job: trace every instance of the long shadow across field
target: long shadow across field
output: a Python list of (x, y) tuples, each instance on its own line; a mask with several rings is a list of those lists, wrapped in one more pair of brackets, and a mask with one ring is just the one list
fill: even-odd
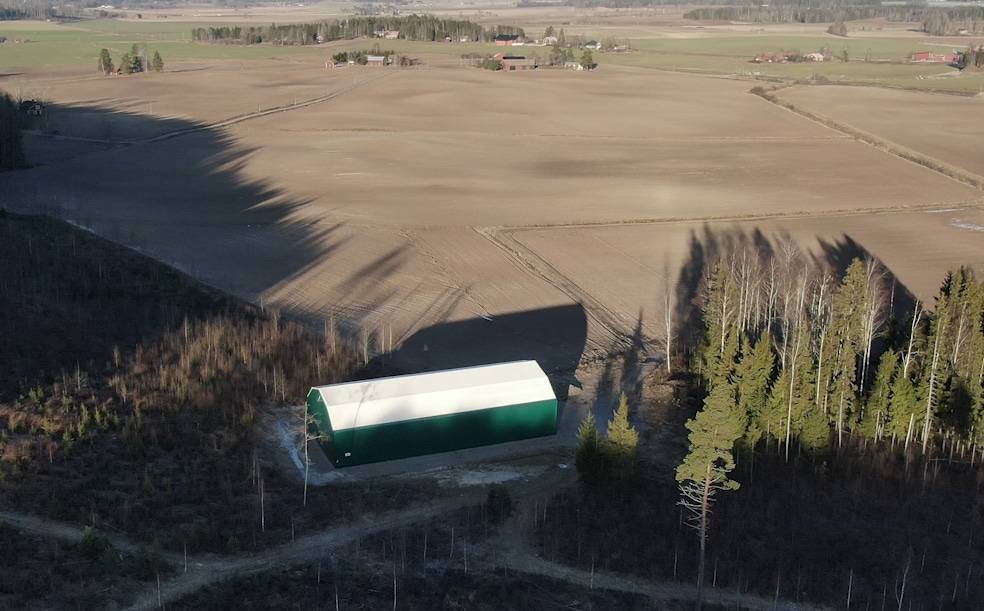
[(388, 358), (394, 368), (409, 371), (428, 371), (522, 360), (536, 360), (549, 376), (559, 399), (566, 400), (571, 385), (578, 385), (574, 373), (581, 359), (587, 340), (587, 318), (582, 304), (566, 305), (511, 313), (485, 318), (478, 317), (432, 325), (418, 331), (405, 340)]
[(765, 274), (769, 265), (775, 265), (778, 269), (794, 260), (809, 262), (814, 268), (828, 273), (835, 278), (840, 278), (855, 259), (878, 261), (883, 285), (889, 289), (889, 323), (896, 325), (906, 325), (913, 312), (916, 300), (914, 293), (903, 284), (891, 270), (865, 247), (846, 233), (832, 241), (820, 239), (817, 252), (805, 252), (787, 233), (779, 232), (769, 235), (757, 227), (747, 231), (739, 227), (721, 229), (705, 224), (700, 233), (692, 232), (689, 241), (688, 255), (681, 267), (677, 279), (675, 295), (674, 318), (680, 352), (686, 355), (692, 353), (698, 336), (701, 313), (697, 305), (714, 264), (724, 256), (738, 262), (755, 258)]
[[(0, 328), (8, 338), (59, 337), (55, 349), (23, 349), (44, 356), (44, 369), (51, 373), (85, 366), (87, 361), (106, 362), (115, 348), (125, 349), (186, 318), (218, 311), (224, 298), (189, 308), (187, 297), (170, 269), (148, 262), (145, 276), (129, 273), (117, 261), (138, 254), (98, 240), (92, 234), (135, 249), (206, 282), (251, 300), (329, 257), (342, 244), (341, 225), (298, 220), (298, 211), (309, 202), (276, 186), (273, 180), (247, 175), (245, 162), (256, 152), (228, 132), (184, 120), (89, 108), (48, 108), (54, 116), (84, 116), (100, 125), (119, 125), (141, 133), (156, 134), (182, 129), (197, 129), (193, 133), (151, 144), (103, 144), (87, 149), (81, 141), (31, 136), (28, 151), (33, 168), (0, 174), (0, 207), (15, 213), (47, 215), (89, 229), (90, 236), (48, 223), (43, 229), (44, 244), (7, 240), (5, 257), (0, 258), (0, 277), (10, 279), (26, 273), (25, 257), (45, 258), (57, 250), (84, 248), (102, 274), (118, 274), (119, 293), (115, 296), (89, 295), (82, 270), (57, 272), (29, 281), (3, 283), (0, 294), (5, 309)], [(88, 299), (100, 306), (69, 311), (67, 304), (76, 299)], [(9, 214), (7, 231), (16, 232), (26, 221)], [(75, 146), (69, 158), (48, 152)], [(82, 310), (98, 312), (99, 320), (83, 319)], [(11, 361), (31, 362), (12, 350)], [(18, 370), (10, 363), (0, 363), (5, 373)]]

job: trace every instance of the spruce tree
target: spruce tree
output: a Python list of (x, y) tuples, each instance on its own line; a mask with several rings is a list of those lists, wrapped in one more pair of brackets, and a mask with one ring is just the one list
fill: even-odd
[(608, 454), (611, 458), (613, 465), (616, 470), (616, 477), (625, 480), (633, 476), (637, 452), (638, 440), (638, 432), (630, 425), (628, 417), (629, 406), (627, 395), (623, 392), (620, 396), (619, 404), (614, 413), (612, 419), (608, 422), (607, 435)]
[(120, 64), (119, 69), (122, 74), (131, 74), (133, 67), (133, 59), (130, 53), (124, 53), (120, 60)]
[(779, 440), (784, 440), (787, 410), (790, 388), (790, 368), (786, 367), (780, 374), (771, 387), (765, 409), (759, 417), (758, 427), (763, 431), (766, 436)]
[(899, 363), (899, 355), (892, 350), (883, 354), (879, 361), (872, 388), (864, 407), (859, 425), (859, 430), (861, 434), (870, 439), (881, 439), (890, 416), (890, 403), (892, 386)]
[(901, 372), (901, 365), (895, 375), (890, 400), (890, 416), (888, 424), (888, 432), (892, 434), (894, 440), (905, 440), (910, 433), (910, 426), (912, 429), (911, 434), (915, 435), (915, 429), (918, 424), (916, 414), (918, 407), (918, 401), (915, 387), (910, 379)]
[(703, 331), (703, 340), (698, 350), (699, 366), (710, 390), (718, 380), (731, 375), (737, 350), (736, 327), (734, 323), (736, 316), (738, 298), (737, 286), (729, 269), (723, 260), (719, 260), (715, 265), (707, 281), (702, 309)]
[(589, 411), (580, 424), (578, 431), (578, 441), (575, 453), (575, 464), (578, 472), (583, 480), (592, 485), (598, 483), (604, 472), (604, 456), (593, 413)]
[(787, 397), (791, 431), (805, 449), (816, 452), (827, 447), (829, 439), (829, 426), (826, 418), (815, 401), (816, 377), (814, 356), (809, 346), (810, 333), (808, 325), (803, 323), (799, 332), (800, 336), (796, 342), (800, 347), (794, 359), (795, 378), (791, 383), (792, 398)]
[(150, 65), (151, 70), (158, 72), (162, 72), (164, 68), (164, 63), (162, 58), (159, 52), (155, 50)]
[(765, 432), (762, 424), (767, 405), (769, 387), (775, 366), (775, 359), (771, 345), (772, 341), (770, 332), (765, 331), (751, 349), (744, 354), (736, 370), (736, 380), (739, 409), (747, 414), (748, 424), (745, 435), (745, 442), (752, 448)]

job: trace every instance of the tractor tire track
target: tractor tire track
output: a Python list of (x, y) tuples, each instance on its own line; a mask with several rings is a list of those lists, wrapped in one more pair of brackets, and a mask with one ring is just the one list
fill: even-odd
[(210, 123), (202, 123), (193, 125), (189, 127), (168, 131), (151, 137), (132, 140), (118, 140), (94, 138), (56, 134), (46, 134), (33, 130), (25, 130), (24, 134), (40, 138), (101, 144), (117, 147), (151, 144), (194, 133), (227, 127), (250, 120), (304, 108), (330, 101), (342, 95), (371, 84), (381, 79), (399, 74), (398, 70), (379, 74), (365, 79), (324, 95), (290, 104), (272, 107), (255, 112), (238, 115)]
[(628, 349), (632, 344), (625, 330), (631, 328), (631, 322), (624, 319), (614, 310), (607, 306), (558, 270), (537, 254), (514, 237), (511, 232), (493, 228), (474, 228), (476, 232), (490, 241), (523, 269), (558, 289), (584, 308), (587, 315), (599, 325), (605, 332), (612, 345), (606, 350), (617, 351)]

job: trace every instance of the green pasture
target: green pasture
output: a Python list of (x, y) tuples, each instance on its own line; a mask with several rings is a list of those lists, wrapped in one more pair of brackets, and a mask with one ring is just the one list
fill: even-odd
[[(130, 49), (134, 43), (146, 44), (150, 50), (159, 50), (166, 61), (200, 59), (254, 59), (270, 57), (281, 57), (316, 52), (310, 48), (294, 47), (250, 46), (198, 43), (191, 42), (191, 30), (206, 24), (185, 23), (132, 22), (107, 19), (77, 22), (63, 25), (38, 22), (0, 22), (0, 34), (9, 40), (0, 47), (0, 69), (16, 69), (58, 67), (90, 64), (95, 66), (100, 48), (108, 48), (115, 59)], [(14, 39), (29, 40), (15, 44)]]
[[(984, 86), (984, 74), (957, 74), (957, 70), (941, 64), (908, 64), (901, 62), (918, 49), (950, 49), (937, 45), (930, 45), (911, 39), (869, 38), (861, 39), (803, 36), (764, 36), (714, 37), (687, 39), (652, 39), (633, 41), (634, 52), (626, 54), (597, 54), (596, 59), (601, 65), (605, 63), (710, 74), (759, 76), (786, 79), (814, 79), (819, 77), (835, 82), (921, 89), (962, 93), (981, 91)], [(817, 51), (826, 45), (836, 57), (833, 61), (818, 63), (755, 64), (750, 61), (757, 54), (769, 51), (797, 51), (803, 54)], [(849, 63), (838, 59), (845, 48), (848, 52)]]
[[(900, 63), (915, 51), (927, 48), (943, 50), (954, 48), (910, 38), (842, 38), (821, 35), (797, 36), (763, 34), (759, 36), (711, 36), (695, 38), (647, 38), (632, 40), (633, 52), (625, 54), (594, 54), (599, 65), (611, 64), (721, 75), (744, 75), (791, 79), (811, 79), (821, 77), (833, 82), (876, 85), (964, 93), (984, 91), (984, 73), (955, 75), (955, 70), (942, 65), (917, 65)], [(209, 24), (159, 21), (125, 21), (104, 19), (62, 24), (35, 22), (0, 22), (0, 35), (9, 38), (0, 48), (0, 69), (15, 69), (94, 65), (100, 48), (108, 48), (115, 59), (136, 43), (145, 44), (152, 50), (159, 50), (166, 62), (212, 59), (256, 59), (291, 56), (322, 56), (344, 50), (369, 49), (374, 43), (402, 54), (415, 55), (434, 54), (458, 57), (467, 53), (493, 53), (504, 49), (490, 44), (371, 40), (344, 41), (321, 47), (284, 47), (194, 43), (190, 37), (191, 29)], [(826, 47), (838, 58), (846, 48), (850, 60), (819, 63), (755, 64), (749, 61), (757, 54), (769, 51), (797, 51), (805, 54)], [(542, 47), (521, 47), (511, 51), (546, 59), (550, 50)], [(13, 39), (27, 39), (31, 42), (14, 43)]]
[(762, 35), (758, 36), (713, 36), (698, 38), (655, 38), (633, 41), (633, 47), (645, 52), (672, 54), (729, 56), (738, 58), (749, 59), (760, 53), (771, 51), (797, 51), (804, 54), (817, 51), (826, 46), (835, 54), (840, 54), (843, 49), (847, 49), (850, 56), (863, 58), (870, 49), (872, 59), (900, 61), (907, 59), (914, 51), (930, 49), (948, 51), (951, 47), (912, 38), (883, 38), (869, 37), (859, 38), (828, 36), (800, 36)]

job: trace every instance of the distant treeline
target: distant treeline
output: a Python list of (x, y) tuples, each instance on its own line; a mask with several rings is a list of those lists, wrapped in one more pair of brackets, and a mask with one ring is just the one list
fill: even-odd
[(191, 32), (194, 41), (223, 42), (243, 44), (308, 45), (333, 40), (352, 39), (371, 36), (380, 31), (399, 31), (399, 39), (419, 41), (435, 41), (450, 37), (455, 40), (465, 37), (472, 41), (488, 41), (500, 34), (524, 34), (522, 28), (507, 26), (496, 26), (488, 28), (467, 20), (444, 19), (429, 15), (412, 15), (404, 17), (356, 17), (340, 20), (328, 20), (314, 23), (264, 26), (243, 28), (236, 26), (197, 28)]
[(787, 2), (770, 5), (740, 5), (696, 8), (684, 14), (685, 19), (712, 21), (740, 21), (762, 23), (821, 23), (879, 18), (897, 22), (923, 23), (923, 30), (932, 35), (943, 35), (957, 33), (961, 30), (972, 32), (984, 31), (984, 7), (967, 6), (940, 8), (932, 8), (918, 4), (896, 5), (857, 4), (848, 6), (831, 3), (794, 3)]
[(964, 31), (971, 33), (984, 32), (984, 7), (976, 6), (960, 6), (929, 10), (922, 19), (923, 30), (930, 35), (942, 35), (955, 34)]
[(67, 18), (76, 18), (81, 16), (83, 7), (94, 6), (98, 4), (92, 0), (80, 3), (67, 3), (48, 0), (0, 0), (0, 21), (11, 20), (37, 20)]
[[(727, 0), (591, 0), (566, 0), (563, 4), (580, 7), (597, 7), (622, 8), (674, 5), (699, 5), (703, 6), (712, 5), (728, 7), (735, 5), (754, 7), (761, 6), (758, 2)], [(822, 8), (843, 6), (843, 3), (835, 2), (828, 0), (780, 0), (780, 4), (790, 7), (795, 6), (804, 9), (811, 7), (822, 7)], [(853, 0), (850, 4), (854, 6), (879, 6), (880, 2), (876, 0)]]
[(982, 45), (976, 48), (970, 47), (964, 54), (961, 63), (961, 68), (980, 71), (980, 70), (984, 70), (984, 45)]
[(872, 5), (814, 7), (796, 4), (778, 4), (767, 6), (753, 5), (710, 7), (694, 9), (684, 14), (685, 19), (698, 20), (729, 21), (744, 21), (762, 23), (823, 23), (841, 20), (846, 21), (877, 18), (885, 18), (892, 21), (909, 22), (919, 22), (926, 13), (925, 6), (904, 5), (896, 6), (876, 6)]
[[(83, 16), (84, 9), (92, 9), (108, 3), (104, 0), (0, 0), (0, 21), (9, 20), (77, 19)], [(127, 8), (157, 8), (187, 4), (186, 0), (127, 0), (126, 4)], [(249, 0), (198, 0), (196, 4), (227, 6), (248, 6), (260, 3)], [(104, 16), (106, 11), (96, 13)]]

